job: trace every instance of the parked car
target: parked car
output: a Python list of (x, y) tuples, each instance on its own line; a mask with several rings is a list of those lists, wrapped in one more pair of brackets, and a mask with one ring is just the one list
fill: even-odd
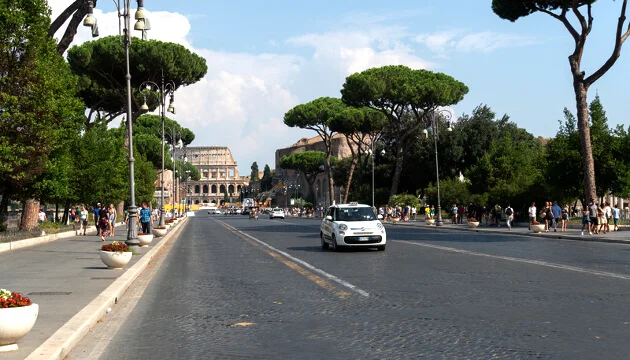
[(284, 211), (282, 209), (278, 208), (273, 208), (269, 214), (270, 219), (279, 218), (285, 219)]

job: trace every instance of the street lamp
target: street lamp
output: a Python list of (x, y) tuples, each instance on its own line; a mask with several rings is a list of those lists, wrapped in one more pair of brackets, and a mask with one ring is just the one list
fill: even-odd
[[(369, 155), (371, 156), (372, 168), (372, 208), (375, 209), (375, 162), (374, 143), (374, 139), (371, 143), (371, 149), (368, 150)], [(383, 157), (386, 153), (384, 149), (380, 152)]]
[[(151, 81), (144, 81), (140, 86), (141, 91), (145, 90), (150, 91), (158, 91), (160, 98), (160, 106), (162, 125), (162, 137), (161, 141), (162, 153), (161, 176), (160, 216), (158, 225), (161, 227), (165, 225), (164, 218), (164, 164), (165, 142), (165, 112), (167, 111), (166, 106), (166, 96), (170, 94), (170, 99), (168, 109), (169, 112), (175, 114), (174, 93), (176, 86), (172, 80), (165, 83), (163, 71), (162, 73), (161, 86)], [(146, 102), (146, 96), (144, 103), (141, 107), (141, 111), (148, 111), (149, 108)]]
[[(124, 40), (125, 54), (126, 74), (125, 74), (127, 93), (127, 115), (126, 113), (129, 153), (129, 157), (130, 203), (128, 209), (129, 218), (126, 244), (133, 246), (139, 246), (137, 227), (137, 215), (138, 211), (135, 202), (135, 190), (134, 167), (132, 126), (133, 120), (131, 108), (132, 104), (131, 82), (129, 52), (131, 43), (130, 22), (131, 17), (130, 8), (131, 0), (114, 0), (117, 10), (119, 21), (119, 29), (123, 31)], [(134, 29), (142, 31), (142, 38), (144, 39), (146, 35), (146, 31), (150, 29), (150, 23), (144, 12), (143, 0), (136, 0), (138, 5), (138, 9), (135, 14), (136, 23)], [(93, 2), (90, 0), (87, 1), (88, 13), (83, 21), (83, 25), (91, 28), (93, 38), (98, 36), (98, 28), (96, 19), (93, 15)]]
[[(172, 151), (171, 158), (173, 165), (173, 169), (172, 184), (171, 188), (173, 193), (171, 194), (171, 198), (173, 203), (172, 212), (172, 217), (175, 218), (175, 195), (178, 193), (176, 173), (178, 173), (176, 166), (177, 157), (176, 152), (177, 149), (182, 147), (181, 135), (181, 131), (176, 130), (175, 126), (169, 127), (171, 135), (171, 149)], [(174, 140), (178, 138), (177, 142)], [(174, 110), (174, 104), (173, 106), (173, 112)], [(171, 108), (169, 105), (169, 109)]]
[[(452, 132), (451, 124), (450, 121), (452, 117), (452, 113), (447, 109), (443, 109), (441, 110), (435, 110), (432, 112), (431, 123), (431, 129), (434, 140), (434, 144), (436, 165), (436, 175), (437, 197), (437, 218), (435, 224), (437, 226), (443, 226), (443, 221), (441, 215), (440, 191), (439, 176), (438, 153), (437, 141), (438, 127), (438, 117), (436, 113), (440, 114), (444, 117), (447, 122), (447, 131)], [(428, 133), (427, 129), (423, 129), (423, 133), (428, 139)]]

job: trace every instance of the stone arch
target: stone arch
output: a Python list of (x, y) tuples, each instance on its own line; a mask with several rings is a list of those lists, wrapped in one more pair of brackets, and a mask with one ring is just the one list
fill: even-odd
[(206, 204), (208, 203), (208, 200), (203, 200), (203, 203)]
[(238, 185), (237, 188), (237, 192), (240, 193), (242, 189), (241, 185)]
[(199, 204), (199, 200), (195, 200), (195, 204), (199, 205), (197, 204)]
[(212, 185), (211, 188), (211, 193), (216, 194), (217, 192), (217, 187), (216, 185)]
[(195, 193), (198, 194), (200, 193), (200, 187), (197, 183), (197, 185), (195, 185)]
[(206, 194), (208, 193), (208, 185), (206, 184), (204, 185), (203, 186), (203, 193)]
[(226, 190), (225, 185), (220, 185), (220, 193), (222, 194), (226, 192)]
[(228, 192), (229, 194), (233, 194), (235, 192), (234, 187), (234, 185), (229, 185), (228, 188)]

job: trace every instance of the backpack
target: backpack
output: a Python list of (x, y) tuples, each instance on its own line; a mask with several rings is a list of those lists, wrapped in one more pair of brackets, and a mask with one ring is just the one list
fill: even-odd
[(512, 214), (512, 209), (508, 207), (509, 208), (507, 208), (505, 213), (509, 216), (513, 215)]

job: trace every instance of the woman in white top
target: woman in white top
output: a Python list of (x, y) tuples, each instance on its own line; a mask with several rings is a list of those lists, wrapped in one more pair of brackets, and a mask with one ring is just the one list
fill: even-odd
[(529, 228), (531, 231), (531, 226), (534, 221), (535, 221), (536, 217), (536, 209), (535, 202), (533, 202), (531, 206), (530, 206), (528, 210), (529, 220)]

